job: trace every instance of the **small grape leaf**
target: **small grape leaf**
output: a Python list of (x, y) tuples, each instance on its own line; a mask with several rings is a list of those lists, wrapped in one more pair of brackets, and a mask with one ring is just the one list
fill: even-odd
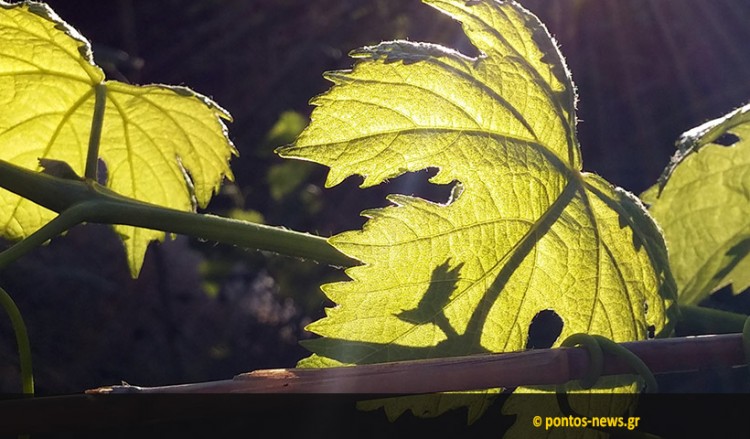
[(716, 290), (731, 284), (734, 292), (738, 294), (750, 286), (750, 222), (750, 116), (750, 104), (717, 119), (705, 123), (683, 134), (677, 143), (678, 149), (658, 184), (646, 191), (641, 197), (650, 205), (649, 210), (662, 228), (669, 250), (670, 262), (679, 293), (679, 302), (686, 304), (696, 304)]
[(355, 174), (364, 176), (362, 187), (376, 185), (406, 172), (438, 168), (430, 182), (455, 185), (452, 199), (445, 205), (399, 194), (387, 197), (394, 205), (362, 213), (369, 218), (362, 230), (342, 233), (330, 239), (332, 245), (364, 264), (345, 270), (351, 281), (323, 285), (324, 292), (337, 306), (326, 310), (326, 317), (309, 325), (309, 330), (323, 337), (304, 343), (315, 354), (300, 362), (300, 366), (319, 367), (523, 350), (531, 321), (542, 310), (553, 309), (565, 323), (555, 346), (572, 333), (600, 334), (619, 342), (646, 339), (651, 324), (659, 334), (667, 333), (675, 293), (662, 236), (638, 198), (593, 175), (581, 172), (580, 150), (575, 136), (574, 85), (554, 41), (537, 18), (513, 1), (422, 0), (458, 20), (481, 55), (474, 58), (435, 44), (393, 41), (351, 52), (358, 61), (352, 70), (327, 73), (334, 86), (315, 100), (310, 124), (293, 145), (279, 149), (281, 156), (317, 162), (331, 167), (325, 184), (330, 187)]
[[(135, 86), (105, 79), (102, 70), (94, 64), (88, 41), (44, 4), (32, 2), (10, 4), (0, 0), (0, 100), (3, 110), (0, 120), (0, 159), (34, 170), (42, 170), (40, 163), (66, 162), (75, 175), (83, 175), (97, 92), (107, 91), (99, 154), (107, 168), (107, 186), (116, 192), (135, 199), (185, 211), (194, 210), (194, 204), (205, 206), (225, 176), (232, 179), (227, 162), (235, 150), (228, 138), (222, 119), (230, 120), (229, 114), (209, 99), (186, 88), (161, 85)], [(0, 189), (0, 222), (2, 236), (12, 239), (24, 238), (54, 218), (55, 213), (7, 191)], [(152, 240), (162, 240), (165, 233), (126, 226), (115, 226), (116, 231), (123, 236), (131, 272), (135, 277), (139, 271), (148, 243)]]

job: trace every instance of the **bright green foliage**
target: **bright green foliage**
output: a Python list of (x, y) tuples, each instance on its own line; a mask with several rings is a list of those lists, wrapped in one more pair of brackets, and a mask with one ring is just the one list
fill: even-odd
[(456, 184), (451, 201), (444, 205), (405, 195), (388, 196), (395, 205), (362, 213), (370, 218), (362, 230), (343, 233), (329, 240), (336, 248), (364, 263), (346, 271), (352, 281), (323, 285), (324, 292), (338, 305), (307, 328), (323, 337), (305, 344), (316, 354), (300, 363), (307, 367), (354, 364), (523, 350), (532, 318), (542, 310), (553, 309), (565, 323), (557, 343), (574, 333), (600, 334), (617, 341), (646, 339), (650, 325), (658, 335), (667, 332), (671, 306), (675, 294), (661, 234), (636, 197), (581, 169), (580, 150), (575, 136), (574, 87), (561, 56), (543, 24), (513, 1), (423, 0), (462, 22), (466, 34), (482, 54), (474, 59), (442, 46), (404, 41), (386, 42), (352, 52), (359, 60), (352, 71), (328, 73), (334, 88), (315, 99), (311, 123), (294, 144), (279, 151), (281, 155), (329, 165), (328, 187), (356, 174), (364, 176), (363, 187), (376, 185), (407, 172), (437, 167), (434, 184)]
[(721, 118), (708, 122), (685, 133), (678, 143), (679, 149), (659, 184), (650, 189), (642, 196), (650, 205), (650, 211), (662, 228), (667, 242), (672, 271), (678, 286), (679, 302), (687, 304), (696, 304), (719, 288), (731, 284), (735, 294), (745, 290), (750, 284), (750, 260), (746, 258), (750, 250), (750, 172), (750, 106), (745, 106)]
[[(3, 110), (0, 116), (0, 159), (31, 169), (41, 169), (38, 159), (66, 162), (77, 175), (83, 176), (87, 161), (88, 145), (99, 146), (99, 157), (106, 163), (108, 187), (125, 196), (179, 210), (193, 210), (195, 201), (202, 206), (206, 205), (224, 176), (232, 178), (227, 162), (234, 150), (221, 119), (229, 119), (229, 115), (207, 98), (184, 88), (155, 85), (141, 87), (105, 80), (102, 70), (93, 63), (89, 43), (74, 29), (65, 23), (46, 6), (35, 3), (10, 4), (0, 1), (0, 104)], [(54, 213), (6, 191), (0, 189), (0, 227), (4, 237), (20, 239), (34, 232), (54, 217)], [(132, 273), (137, 276), (149, 241), (163, 238), (165, 233), (116, 225), (116, 230), (123, 236)], [(103, 121), (94, 116), (97, 98), (104, 103)], [(91, 135), (92, 125), (102, 127), (100, 139)]]

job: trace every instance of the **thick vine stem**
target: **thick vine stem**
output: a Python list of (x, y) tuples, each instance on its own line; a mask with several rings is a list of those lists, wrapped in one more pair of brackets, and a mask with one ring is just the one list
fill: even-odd
[(658, 388), (654, 375), (645, 363), (636, 355), (628, 349), (603, 336), (578, 333), (570, 336), (561, 343), (562, 346), (567, 347), (582, 346), (588, 351), (590, 360), (589, 370), (584, 377), (580, 379), (580, 384), (582, 388), (587, 389), (593, 387), (600, 377), (603, 369), (603, 353), (605, 352), (620, 357), (638, 373), (646, 382), (646, 391), (650, 393), (655, 393)]
[(12, 255), (0, 256), (0, 267), (34, 247), (58, 235), (76, 224), (87, 222), (128, 225), (192, 236), (197, 238), (267, 251), (289, 256), (315, 260), (329, 265), (347, 267), (359, 264), (358, 261), (343, 254), (329, 244), (326, 238), (286, 229), (215, 216), (175, 210), (143, 202), (120, 195), (90, 179), (83, 181), (62, 178), (28, 170), (0, 159), (0, 186), (38, 204), (61, 214), (58, 218), (27, 238), (29, 242), (22, 242), (8, 250)]
[(561, 347), (575, 347), (579, 346), (583, 347), (588, 351), (589, 357), (589, 369), (584, 377), (579, 380), (580, 386), (585, 389), (589, 389), (594, 386), (602, 374), (603, 366), (603, 351), (601, 345), (597, 339), (588, 334), (578, 333), (570, 336), (561, 343)]
[[(583, 333), (578, 333), (570, 336), (560, 344), (564, 347), (580, 346), (588, 350), (589, 362), (588, 370), (585, 375), (579, 379), (580, 386), (585, 389), (591, 389), (602, 375), (605, 352), (615, 356), (622, 360), (636, 371), (646, 381), (646, 392), (655, 393), (658, 388), (654, 375), (645, 363), (629, 349), (601, 335), (591, 335)], [(556, 394), (559, 406), (564, 415), (581, 416), (572, 409), (563, 385), (558, 383)], [(642, 432), (627, 432), (632, 433), (632, 437), (656, 437)]]
[[(590, 369), (588, 352), (582, 348), (551, 348), (518, 352), (395, 362), (391, 363), (313, 369), (281, 369), (259, 370), (239, 375), (229, 380), (153, 387), (125, 386), (108, 386), (87, 391), (92, 394), (127, 393), (259, 393), (411, 394), (473, 390), (487, 388), (544, 385), (555, 385), (584, 378)], [(624, 343), (620, 345), (641, 359), (653, 374), (694, 371), (712, 368), (723, 368), (745, 365), (741, 333), (692, 337), (666, 338)], [(632, 374), (633, 367), (626, 358), (609, 354), (605, 348), (602, 376)]]

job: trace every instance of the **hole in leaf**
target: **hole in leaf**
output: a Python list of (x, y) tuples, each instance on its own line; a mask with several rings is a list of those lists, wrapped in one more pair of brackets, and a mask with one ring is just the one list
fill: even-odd
[(563, 322), (557, 313), (552, 310), (543, 310), (536, 314), (529, 327), (528, 339), (527, 340), (526, 349), (543, 349), (551, 347), (557, 339), (561, 333), (563, 328)]
[(723, 146), (727, 147), (731, 146), (740, 141), (740, 139), (737, 135), (730, 133), (724, 133), (712, 142), (714, 143)]
[(97, 161), (97, 183), (102, 185), (106, 185), (108, 178), (108, 170), (105, 162), (100, 158)]
[(655, 326), (653, 325), (649, 325), (647, 329), (647, 338), (649, 339), (653, 339), (655, 336)]
[(384, 185), (388, 194), (401, 194), (421, 198), (435, 203), (446, 204), (455, 196), (452, 196), (456, 183), (442, 184), (437, 184), (427, 181), (438, 173), (438, 168), (429, 168), (421, 171), (407, 173), (389, 181)]

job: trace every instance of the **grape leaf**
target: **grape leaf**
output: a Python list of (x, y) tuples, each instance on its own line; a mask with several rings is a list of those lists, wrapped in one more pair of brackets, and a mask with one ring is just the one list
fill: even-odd
[[(235, 150), (228, 138), (222, 119), (230, 120), (229, 114), (209, 99), (186, 88), (161, 85), (135, 86), (115, 81), (106, 81), (102, 70), (94, 64), (89, 42), (45, 5), (33, 2), (12, 4), (0, 1), (0, 103), (3, 107), (0, 123), (0, 159), (34, 170), (42, 170), (39, 159), (67, 163), (76, 175), (83, 176), (97, 95), (106, 98), (98, 157), (106, 164), (107, 186), (120, 194), (143, 201), (181, 210), (193, 210), (195, 202), (204, 207), (225, 177), (233, 178), (227, 162)], [(0, 190), (2, 236), (19, 240), (33, 232), (55, 217), (55, 213), (4, 190)], [(131, 272), (135, 277), (139, 271), (149, 241), (163, 239), (165, 233), (126, 226), (115, 226), (116, 231), (123, 236)]]
[(642, 197), (650, 206), (649, 210), (662, 228), (669, 250), (669, 258), (679, 293), (679, 302), (695, 305), (715, 290), (731, 284), (736, 294), (750, 286), (750, 260), (746, 257), (750, 251), (750, 182), (750, 104), (717, 119), (705, 123), (683, 134), (677, 143), (678, 150), (657, 185), (645, 192)]
[(336, 305), (307, 329), (322, 336), (304, 344), (315, 353), (299, 365), (319, 367), (523, 350), (532, 318), (542, 310), (554, 310), (565, 323), (556, 345), (573, 333), (601, 334), (616, 341), (646, 339), (650, 326), (658, 334), (667, 333), (675, 293), (661, 234), (638, 199), (597, 176), (581, 172), (580, 152), (575, 133), (575, 90), (568, 71), (552, 38), (537, 18), (512, 1), (423, 0), (462, 23), (464, 31), (482, 55), (474, 58), (438, 45), (405, 41), (385, 42), (351, 52), (358, 61), (352, 70), (327, 73), (334, 86), (315, 100), (310, 124), (293, 145), (279, 149), (281, 156), (317, 162), (329, 166), (328, 188), (353, 175), (364, 176), (362, 187), (373, 186), (404, 173), (430, 168), (439, 169), (430, 182), (455, 185), (451, 201), (443, 205), (407, 195), (389, 195), (392, 206), (362, 212), (369, 219), (362, 230), (344, 232), (329, 240), (339, 250), (364, 264), (345, 270), (351, 280), (322, 286), (325, 293)]

